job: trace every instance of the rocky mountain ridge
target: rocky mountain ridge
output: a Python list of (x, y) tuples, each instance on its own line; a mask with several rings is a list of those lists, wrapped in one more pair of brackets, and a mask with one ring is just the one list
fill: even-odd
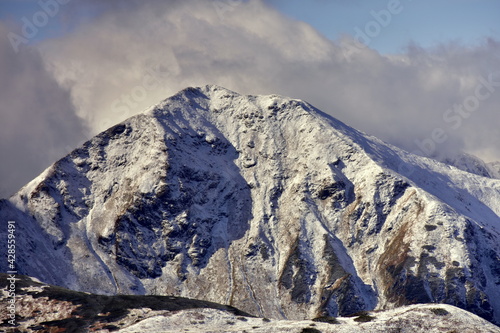
[[(253, 317), (235, 308), (209, 302), (169, 296), (151, 296), (127, 295), (105, 296), (72, 291), (59, 287), (44, 284), (25, 276), (18, 276), (17, 289), (16, 324), (15, 328), (7, 322), (9, 318), (5, 307), (0, 308), (0, 330), (6, 328), (11, 331), (24, 332), (65, 332), (69, 333), (88, 332), (121, 332), (125, 333), (170, 332), (178, 332), (182, 330), (192, 332), (305, 332), (314, 333), (366, 331), (375, 332), (410, 332), (414, 333), (441, 332), (447, 328), (452, 327), (462, 333), (493, 333), (500, 332), (500, 328), (470, 313), (449, 305), (428, 304), (407, 306), (394, 310), (371, 312), (361, 312), (349, 317), (340, 318), (322, 317), (302, 321), (280, 320)], [(0, 288), (3, 292), (8, 288), (7, 275), (0, 273)], [(8, 293), (2, 292), (0, 300), (8, 302)]]
[(1, 220), (16, 220), (18, 237), (18, 271), (46, 282), (76, 290), (107, 294), (147, 294), (189, 297), (235, 306), (253, 315), (272, 318), (308, 319), (320, 316), (343, 316), (366, 310), (384, 310), (415, 303), (447, 303), (470, 311), (494, 323), (500, 323), (500, 181), (470, 174), (426, 158), (415, 156), (353, 129), (302, 101), (276, 96), (244, 96), (216, 86), (186, 89), (157, 105), (101, 133), (52, 166), (9, 199), (0, 201)]

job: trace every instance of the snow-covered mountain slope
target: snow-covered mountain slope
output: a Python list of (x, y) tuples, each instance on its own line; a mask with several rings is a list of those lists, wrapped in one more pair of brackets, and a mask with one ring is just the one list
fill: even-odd
[(476, 156), (469, 154), (465, 153), (461, 153), (455, 156), (445, 156), (437, 159), (442, 162), (455, 167), (461, 170), (485, 177), (500, 179), (500, 162), (487, 163), (482, 160)]
[(471, 174), (432, 160), (410, 154), (357, 131), (324, 114), (305, 102), (276, 96), (243, 96), (215, 85), (201, 88), (190, 88), (98, 135), (55, 164), (9, 199), (0, 202), (1, 219), (16, 221), (18, 271), (44, 281), (77, 290), (108, 294), (127, 293), (183, 296), (232, 305), (254, 315), (272, 318), (304, 319), (325, 315), (348, 315), (362, 310), (387, 309), (414, 303), (448, 303), (470, 311), (492, 322), (500, 323), (500, 181)]
[(494, 178), (500, 179), (500, 161), (495, 161), (497, 162), (493, 162), (487, 163), (488, 169), (489, 169), (491, 174), (493, 177)]
[(144, 333), (163, 332), (178, 333), (180, 327), (191, 332), (203, 333), (208, 332), (225, 332), (286, 333), (348, 333), (359, 332), (382, 333), (392, 332), (425, 333), (457, 332), (464, 333), (500, 333), (500, 328), (473, 314), (449, 305), (418, 304), (406, 306), (395, 309), (376, 312), (359, 313), (351, 317), (325, 318), (316, 318), (312, 320), (268, 320), (261, 318), (246, 318), (218, 310), (208, 309), (199, 309), (185, 310), (170, 316), (159, 315), (153, 316), (135, 324), (117, 331), (119, 333)]
[[(323, 317), (299, 321), (281, 320), (253, 317), (237, 309), (210, 302), (167, 296), (149, 296), (129, 295), (105, 296), (73, 291), (37, 282), (25, 276), (18, 276), (17, 287), (16, 328), (18, 332), (119, 332), (127, 333), (170, 332), (284, 332), (288, 333), (297, 332), (334, 332), (338, 333), (365, 332), (408, 332), (415, 333), (450, 332), (450, 328), (462, 333), (499, 333), (500, 328), (468, 312), (449, 305), (426, 304), (405, 306), (392, 310), (358, 313), (350, 317)], [(0, 274), (0, 300), (4, 303), (8, 302), (8, 284), (6, 274)], [(12, 330), (13, 326), (8, 323), (9, 316), (6, 307), (1, 307), (0, 312), (0, 329)]]

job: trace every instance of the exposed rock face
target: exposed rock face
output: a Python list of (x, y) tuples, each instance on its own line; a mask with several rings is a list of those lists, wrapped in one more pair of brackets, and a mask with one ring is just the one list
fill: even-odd
[(498, 324), (500, 319), (500, 181), (473, 175), (434, 161), (407, 153), (357, 131), (324, 114), (305, 102), (276, 96), (243, 96), (216, 86), (188, 88), (158, 105), (100, 134), (55, 164), (9, 199), (0, 202), (0, 218), (18, 221), (18, 271), (44, 281), (78, 290), (111, 294), (122, 293), (176, 295), (232, 305), (254, 315), (275, 318), (305, 319), (325, 315), (348, 315), (362, 310), (387, 309), (407, 304), (432, 302), (456, 305)]

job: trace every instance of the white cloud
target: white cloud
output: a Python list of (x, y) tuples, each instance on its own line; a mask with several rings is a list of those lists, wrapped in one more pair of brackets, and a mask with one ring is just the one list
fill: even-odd
[[(82, 121), (76, 117), (70, 99), (70, 94), (60, 88), (50, 73), (46, 71), (42, 59), (36, 50), (27, 48), (16, 54), (10, 44), (7, 38), (0, 40), (0, 157), (0, 198), (12, 194), (57, 159), (63, 157), (69, 150), (85, 137)], [(0, 22), (0, 36), (5, 36), (10, 30)]]

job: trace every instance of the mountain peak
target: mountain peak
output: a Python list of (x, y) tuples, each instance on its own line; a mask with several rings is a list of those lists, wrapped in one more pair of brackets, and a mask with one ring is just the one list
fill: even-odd
[(84, 291), (112, 294), (126, 293), (172, 295), (202, 299), (235, 306), (251, 314), (276, 318), (304, 319), (325, 315), (349, 315), (363, 310), (386, 309), (414, 303), (448, 303), (471, 311), (491, 321), (500, 322), (500, 294), (497, 277), (500, 270), (500, 181), (474, 175), (405, 152), (347, 126), (302, 101), (278, 96), (245, 96), (217, 86), (186, 89), (155, 106), (99, 134), (58, 162), (2, 205), (0, 215), (2, 219), (19, 221), (19, 250), (19, 271), (46, 282)]

